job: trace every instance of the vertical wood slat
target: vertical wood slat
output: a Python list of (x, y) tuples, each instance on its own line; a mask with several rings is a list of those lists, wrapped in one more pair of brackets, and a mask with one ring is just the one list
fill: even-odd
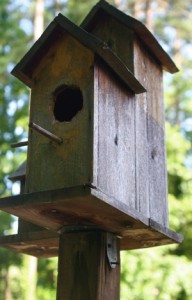
[[(148, 147), (147, 124), (147, 112), (148, 106), (147, 97), (147, 93), (143, 93), (136, 96), (135, 103), (135, 145), (136, 161), (135, 165), (136, 171), (136, 206), (138, 211), (139, 211), (147, 217), (150, 217), (149, 190), (149, 174)], [(145, 59), (144, 54), (143, 56), (142, 50), (136, 42), (134, 45), (134, 68), (135, 68), (134, 72), (136, 77), (141, 81), (144, 86), (146, 86), (146, 78), (149, 74), (146, 74)]]
[[(138, 78), (147, 90), (146, 99), (144, 95), (137, 96), (138, 103), (136, 105), (136, 156), (137, 160), (136, 164), (137, 168), (137, 198), (139, 198), (139, 191), (143, 191), (149, 200), (147, 204), (148, 206), (150, 218), (164, 226), (168, 226), (167, 188), (166, 156), (165, 150), (164, 113), (163, 88), (162, 83), (162, 68), (149, 55), (146, 50), (142, 48), (140, 44), (137, 40), (134, 45), (135, 51), (135, 71), (138, 77)], [(142, 149), (137, 147), (139, 142), (140, 146), (143, 139), (143, 144), (148, 145)], [(145, 162), (141, 160), (143, 150), (145, 153)], [(140, 208), (142, 212), (144, 208), (141, 204), (142, 199), (140, 199)], [(145, 170), (142, 174), (141, 170), (143, 164)], [(144, 186), (143, 182), (145, 182), (148, 189)], [(141, 123), (139, 118), (143, 119)]]
[(162, 225), (168, 227), (168, 216), (167, 193), (167, 175), (166, 164), (165, 141), (164, 116), (164, 102), (163, 98), (162, 75), (162, 69), (153, 62), (147, 65), (147, 70), (146, 70), (148, 74), (154, 74), (148, 78), (147, 85), (151, 87), (151, 89), (148, 100), (148, 129), (149, 151), (149, 175), (150, 189), (149, 187), (150, 195), (150, 210), (151, 218)]
[[(110, 268), (106, 255), (106, 239), (107, 233), (101, 232), (86, 232), (66, 233), (62, 234), (60, 238), (58, 270), (57, 300), (104, 300), (108, 299), (113, 300), (119, 300), (120, 286), (119, 288), (120, 280), (120, 265), (117, 265), (115, 269)], [(120, 259), (120, 251), (118, 242), (118, 259)]]
[(93, 186), (98, 186), (98, 152), (99, 134), (99, 71), (97, 65), (96, 66), (94, 69), (94, 94), (93, 113), (93, 156)]
[(115, 198), (121, 202), (126, 203), (130, 208), (135, 209), (135, 143), (134, 120), (134, 103), (135, 99), (133, 94), (126, 88), (119, 81), (112, 73), (100, 64), (97, 65), (98, 71), (99, 84), (98, 97), (98, 167), (98, 188), (105, 193)]

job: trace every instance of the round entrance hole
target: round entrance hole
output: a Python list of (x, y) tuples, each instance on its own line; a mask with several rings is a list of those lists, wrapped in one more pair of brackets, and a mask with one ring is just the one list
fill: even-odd
[(83, 105), (83, 97), (81, 91), (78, 87), (63, 87), (58, 90), (55, 94), (54, 101), (54, 107), (53, 111), (55, 119), (56, 120), (60, 122), (67, 122), (71, 121), (74, 116), (82, 109)]

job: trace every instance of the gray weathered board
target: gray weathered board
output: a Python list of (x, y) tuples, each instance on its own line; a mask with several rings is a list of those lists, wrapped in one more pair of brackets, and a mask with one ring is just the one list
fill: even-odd
[[(146, 93), (131, 95), (121, 87), (118, 88), (118, 83), (108, 75), (102, 69), (98, 71), (98, 95), (94, 98), (97, 103), (95, 111), (98, 116), (98, 131), (98, 142), (99, 146), (98, 155), (98, 170), (99, 186), (106, 193), (115, 197), (122, 202), (126, 202), (131, 208), (134, 208), (145, 216), (153, 219), (164, 226), (168, 226), (167, 183), (165, 146), (164, 137), (164, 109), (162, 75), (163, 68), (172, 74), (178, 71), (177, 67), (152, 34), (141, 22), (125, 14), (111, 5), (104, 1), (99, 1), (88, 14), (81, 25), (84, 29), (104, 41), (120, 57), (122, 61), (133, 73), (138, 80), (146, 88)], [(95, 83), (97, 80), (97, 76), (95, 76)]]
[(115, 236), (116, 254), (117, 263), (115, 268), (111, 268), (106, 253), (107, 253), (107, 249), (111, 247), (108, 238), (107, 232), (97, 231), (91, 232), (80, 232), (64, 234), (60, 236), (60, 242), (58, 264), (57, 298), (57, 300), (76, 299), (83, 299), (87, 300), (94, 299), (104, 300), (108, 299), (115, 300), (120, 300), (120, 262), (119, 239)]

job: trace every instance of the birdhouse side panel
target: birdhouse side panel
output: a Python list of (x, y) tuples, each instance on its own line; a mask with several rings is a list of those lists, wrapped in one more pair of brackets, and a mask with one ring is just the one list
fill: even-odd
[[(136, 168), (136, 204), (137, 210), (141, 212), (145, 217), (150, 217), (150, 213), (149, 190), (149, 173), (148, 145), (147, 122), (146, 112), (147, 108), (147, 93), (143, 93), (135, 96), (135, 152), (136, 160), (135, 164)], [(137, 73), (136, 76), (137, 78)]]
[(135, 203), (135, 149), (134, 104), (135, 100), (134, 96), (104, 64), (98, 63), (95, 69), (95, 89), (94, 98), (95, 98), (94, 107), (94, 185), (105, 194), (123, 203), (127, 204), (129, 208), (134, 209), (136, 208)]
[(107, 44), (119, 57), (126, 65), (132, 72), (133, 70), (133, 32), (124, 25), (111, 16), (106, 14), (101, 14), (100, 18), (93, 24), (91, 28), (86, 29), (96, 36), (100, 38), (102, 40), (107, 43)]
[[(145, 94), (137, 95), (136, 100), (135, 120), (136, 128), (136, 163), (137, 185), (137, 200), (141, 212), (145, 211), (149, 216), (152, 219), (165, 226), (169, 225), (168, 224), (167, 184), (166, 157), (165, 147), (164, 112), (163, 90), (162, 77), (162, 68), (148, 52), (146, 48), (136, 39), (134, 46), (134, 57), (135, 75), (145, 87), (147, 91)], [(149, 199), (149, 201), (143, 201), (144, 198)]]
[(93, 53), (70, 36), (64, 35), (55, 44), (50, 46), (50, 50), (46, 54), (33, 75), (33, 81), (30, 110), (30, 121), (40, 126), (63, 140), (63, 144), (58, 144), (40, 133), (30, 129), (29, 136), (29, 146), (27, 164), (27, 173), (26, 192), (56, 189), (90, 183), (92, 176), (92, 129), (93, 83)]

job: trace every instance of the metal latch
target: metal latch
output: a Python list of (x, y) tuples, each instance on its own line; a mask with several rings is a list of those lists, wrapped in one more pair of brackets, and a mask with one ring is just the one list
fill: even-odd
[(109, 263), (109, 264), (111, 268), (115, 268), (117, 264), (118, 265), (119, 264), (118, 260), (117, 247), (117, 239), (116, 235), (115, 235), (111, 233), (107, 233), (107, 240), (106, 238), (107, 246), (107, 256)]

